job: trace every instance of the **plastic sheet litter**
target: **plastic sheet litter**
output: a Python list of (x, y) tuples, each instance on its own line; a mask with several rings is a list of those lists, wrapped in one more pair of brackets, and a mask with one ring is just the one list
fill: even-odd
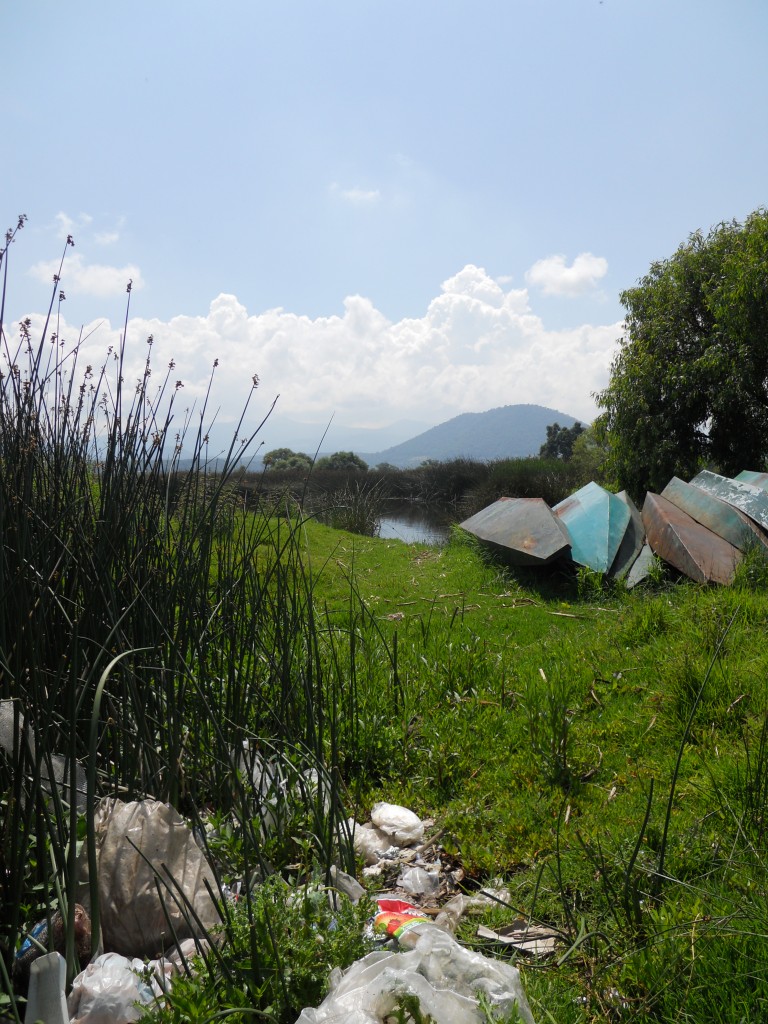
[(406, 892), (415, 895), (428, 895), (435, 894), (439, 889), (441, 882), (439, 869), (431, 869), (415, 865), (413, 866), (404, 866), (401, 870), (397, 880), (397, 885)]
[[(127, 1024), (139, 1020), (142, 1012), (137, 1003), (147, 1005), (163, 993), (174, 970), (167, 961), (162, 969), (155, 963), (146, 964), (138, 958), (130, 959), (115, 953), (105, 953), (100, 956), (75, 978), (67, 1003), (71, 1024)], [(160, 985), (155, 972), (159, 969), (164, 970), (166, 977), (165, 984)]]
[(370, 866), (375, 865), (392, 846), (392, 840), (390, 836), (370, 823), (360, 825), (351, 819), (348, 824), (353, 836), (353, 844), (355, 853), (363, 859), (365, 865)]
[(354, 964), (345, 972), (334, 971), (331, 977), (331, 990), (319, 1008), (303, 1010), (296, 1024), (381, 1024), (402, 1005), (403, 996), (416, 997), (422, 1014), (430, 1014), (436, 1024), (480, 1024), (487, 1019), (480, 1007), (480, 997), (498, 1015), (511, 1015), (515, 1008), (524, 1024), (535, 1024), (516, 969), (508, 963), (489, 959), (465, 949), (449, 935), (434, 926), (425, 924), (419, 934), (414, 949), (404, 952), (375, 951)]
[(372, 824), (392, 838), (393, 844), (399, 846), (412, 846), (423, 842), (424, 836), (424, 825), (415, 813), (404, 807), (383, 802), (374, 804), (371, 814)]
[[(87, 810), (86, 775), (82, 766), (76, 761), (74, 787), (70, 783), (71, 768), (69, 759), (59, 754), (53, 753), (41, 759), (40, 770), (40, 784), (44, 792), (52, 796), (55, 789), (63, 801), (68, 804), (74, 802), (79, 813), (83, 813)], [(33, 730), (25, 721), (20, 702), (9, 699), (0, 700), (0, 749), (9, 757), (13, 757), (14, 745), (21, 754), (21, 763), (24, 764), (24, 749), (25, 745), (30, 772), (36, 755)]]
[[(214, 876), (186, 823), (171, 806), (152, 800), (129, 803), (107, 798), (98, 806), (96, 818), (97, 863), (103, 949), (132, 957), (157, 957), (174, 942), (189, 938), (215, 930), (220, 923), (219, 912), (206, 887), (206, 879), (213, 893), (217, 892)], [(90, 895), (88, 881), (87, 852), (84, 846), (79, 859), (79, 901), (90, 910)]]

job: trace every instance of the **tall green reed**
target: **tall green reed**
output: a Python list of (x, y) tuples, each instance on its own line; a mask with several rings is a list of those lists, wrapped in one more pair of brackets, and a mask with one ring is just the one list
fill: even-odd
[[(58, 906), (66, 920), (69, 973), (75, 972), (72, 901), (78, 842), (93, 843), (92, 819), (69, 791), (44, 783), (54, 773), (54, 753), (69, 766), (70, 779), (85, 765), (89, 796), (157, 797), (195, 818), (207, 806), (240, 822), (245, 861), (263, 872), (281, 867), (264, 856), (260, 780), (244, 751), (268, 748), (274, 766), (313, 783), (278, 789), (276, 797), (304, 807), (304, 852), (327, 872), (332, 859), (344, 854), (335, 738), (338, 679), (327, 676), (320, 655), (311, 577), (303, 561), (300, 519), (234, 497), (237, 471), (261, 425), (240, 440), (258, 382), (256, 375), (225, 456), (209, 457), (206, 425), (208, 395), (195, 415), (184, 414), (179, 432), (170, 432), (181, 385), (170, 363), (159, 387), (150, 389), (152, 341), (149, 337), (143, 373), (134, 384), (125, 381), (130, 302), (129, 283), (122, 343), (97, 367), (81, 365), (81, 340), (70, 347), (60, 335), (63, 276), (68, 237), (39, 337), (26, 319), (15, 332), (4, 324), (9, 249), (23, 223), (21, 217), (0, 255), (3, 278), (0, 326), (0, 695), (12, 710), (11, 741), (0, 754), (0, 957), (7, 971), (24, 930)], [(191, 468), (181, 472), (181, 453), (190, 456)], [(286, 862), (297, 854), (285, 843)]]

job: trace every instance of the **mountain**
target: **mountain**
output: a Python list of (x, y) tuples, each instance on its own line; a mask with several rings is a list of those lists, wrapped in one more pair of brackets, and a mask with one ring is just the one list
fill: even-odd
[[(274, 412), (267, 419), (249, 449), (245, 462), (252, 458), (254, 469), (261, 469), (261, 456), (266, 452), (283, 447), (312, 456), (331, 454), (338, 451), (372, 450), (376, 448), (386, 449), (407, 440), (427, 428), (427, 424), (418, 420), (400, 420), (386, 426), (377, 428), (348, 427), (333, 419), (320, 424), (297, 421)], [(206, 431), (209, 438), (208, 451), (210, 457), (217, 466), (229, 448), (235, 428), (231, 422), (211, 424)], [(196, 431), (191, 429), (184, 445), (180, 468), (187, 468), (190, 463), (189, 455), (194, 444)], [(250, 424), (240, 433), (246, 435), (255, 427)]]
[(388, 463), (401, 468), (415, 467), (427, 459), (442, 461), (459, 457), (467, 457), (480, 461), (536, 455), (546, 440), (546, 426), (556, 422), (561, 426), (570, 427), (577, 421), (574, 417), (550, 408), (528, 404), (516, 404), (497, 408), (481, 413), (464, 413), (419, 434), (411, 439), (375, 453), (357, 452), (371, 467), (381, 463)]
[(282, 446), (314, 456), (318, 449), (320, 455), (343, 451), (351, 451), (385, 449), (399, 444), (428, 428), (428, 423), (416, 420), (401, 420), (379, 428), (348, 427), (334, 418), (321, 423), (311, 423), (296, 421), (274, 413), (266, 422), (257, 439), (263, 442), (265, 452)]

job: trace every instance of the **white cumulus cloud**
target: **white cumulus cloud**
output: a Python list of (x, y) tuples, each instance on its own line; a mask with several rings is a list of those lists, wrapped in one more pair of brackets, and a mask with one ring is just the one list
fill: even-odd
[(582, 253), (575, 258), (571, 266), (567, 265), (565, 256), (557, 254), (537, 261), (527, 272), (525, 278), (528, 285), (542, 290), (545, 295), (576, 296), (594, 289), (599, 281), (606, 275), (608, 268), (607, 260), (602, 257), (597, 257), (589, 253)]
[[(349, 296), (340, 315), (310, 318), (280, 308), (252, 313), (232, 294), (217, 295), (204, 316), (176, 316), (167, 321), (134, 317), (129, 321), (124, 376), (127, 381), (141, 377), (147, 352), (146, 337), (153, 335), (154, 380), (173, 361), (172, 377), (183, 381), (182, 403), (202, 403), (214, 363), (218, 359), (208, 413), (218, 410), (219, 422), (236, 422), (257, 373), (261, 383), (255, 399), (253, 419), (263, 414), (277, 394), (280, 413), (308, 422), (335, 421), (350, 426), (389, 422), (406, 417), (437, 424), (462, 412), (476, 412), (507, 404), (539, 403), (589, 422), (596, 412), (591, 393), (604, 387), (622, 324), (582, 325), (551, 331), (532, 308), (527, 290), (505, 290), (481, 268), (470, 264), (446, 281), (423, 315), (391, 322), (366, 296)], [(105, 322), (89, 336), (90, 324), (83, 329), (87, 340), (80, 364), (102, 365), (107, 347), (119, 344), (120, 330)], [(121, 269), (119, 279), (124, 289), (127, 268)]]
[[(140, 268), (132, 263), (119, 267), (95, 263), (87, 263), (81, 254), (70, 252), (67, 257), (61, 279), (61, 289), (74, 293), (102, 297), (114, 296), (125, 293), (128, 282), (132, 281), (133, 290), (141, 289), (144, 284)], [(55, 274), (59, 273), (59, 260), (40, 261), (31, 267), (29, 273), (43, 282), (51, 282)]]

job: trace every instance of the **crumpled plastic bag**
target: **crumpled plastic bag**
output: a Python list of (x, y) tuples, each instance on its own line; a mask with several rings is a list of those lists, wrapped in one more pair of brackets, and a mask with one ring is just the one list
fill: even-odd
[(318, 1008), (303, 1010), (296, 1024), (382, 1024), (395, 1010), (403, 995), (413, 995), (418, 999), (421, 1012), (432, 1016), (436, 1024), (480, 1024), (487, 1019), (480, 1010), (478, 998), (482, 992), (493, 1010), (499, 1015), (511, 1015), (515, 1007), (524, 1024), (535, 1024), (522, 987), (518, 970), (510, 964), (490, 959), (464, 948), (450, 935), (428, 924), (419, 935), (415, 947), (407, 952), (374, 952), (359, 960), (343, 973), (337, 970), (332, 973), (330, 993)]
[(402, 847), (416, 845), (422, 842), (424, 838), (424, 825), (415, 813), (404, 807), (383, 802), (379, 802), (374, 805), (371, 814), (371, 820), (376, 827), (391, 837), (395, 844)]
[[(173, 942), (201, 935), (189, 903), (207, 933), (220, 925), (219, 911), (204, 885), (207, 878), (213, 892), (217, 892), (214, 876), (186, 823), (171, 806), (150, 799), (128, 803), (109, 798), (100, 802), (95, 819), (102, 941), (104, 950), (132, 957), (159, 957)], [(87, 850), (84, 843), (79, 860), (79, 901), (90, 911)], [(155, 878), (160, 878), (161, 900)]]
[(71, 1024), (127, 1024), (139, 1020), (142, 1011), (134, 1004), (149, 1004), (164, 991), (153, 976), (153, 964), (145, 965), (141, 959), (130, 959), (115, 953), (107, 953), (100, 956), (75, 978), (66, 1004)]
[(355, 853), (363, 859), (365, 865), (375, 865), (381, 858), (393, 845), (392, 837), (371, 823), (359, 824), (350, 818), (347, 824), (352, 834)]

